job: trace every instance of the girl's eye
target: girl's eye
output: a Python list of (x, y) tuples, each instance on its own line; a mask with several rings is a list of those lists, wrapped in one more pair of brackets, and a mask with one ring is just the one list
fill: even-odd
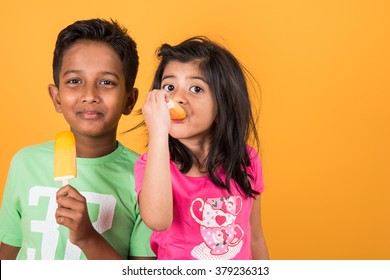
[(168, 85), (165, 85), (162, 87), (165, 91), (170, 92), (174, 90), (176, 88), (172, 85), (170, 84), (166, 84)]
[(203, 91), (204, 90), (200, 87), (198, 86), (194, 86), (190, 88), (190, 91), (194, 93), (199, 93)]

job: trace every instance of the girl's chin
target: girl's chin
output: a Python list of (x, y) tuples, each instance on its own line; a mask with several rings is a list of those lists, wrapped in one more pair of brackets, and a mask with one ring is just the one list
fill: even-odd
[(170, 136), (174, 138), (179, 140), (180, 139), (185, 138), (186, 135), (184, 133), (177, 130), (171, 128), (170, 132), (169, 133)]

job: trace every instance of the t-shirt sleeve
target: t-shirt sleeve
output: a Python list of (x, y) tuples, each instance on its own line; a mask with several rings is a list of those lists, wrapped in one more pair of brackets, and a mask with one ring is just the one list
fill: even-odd
[(148, 228), (143, 222), (140, 215), (138, 207), (135, 208), (136, 219), (134, 223), (134, 227), (132, 231), (131, 238), (130, 256), (135, 257), (156, 257), (150, 247), (150, 237), (152, 233), (151, 229)]
[(253, 177), (253, 189), (261, 194), (264, 190), (264, 179), (263, 174), (262, 163), (259, 157), (257, 152), (253, 148), (248, 146), (248, 150), (249, 156), (251, 161), (250, 172)]
[[(135, 257), (156, 257), (150, 247), (150, 237), (152, 232), (143, 222), (140, 215), (138, 206), (137, 205), (135, 210), (136, 218), (132, 233), (131, 240), (130, 256)], [(134, 168), (135, 184), (135, 190), (138, 195), (141, 190), (143, 177), (145, 171), (146, 161), (146, 153), (136, 160)]]
[(135, 190), (138, 195), (140, 191), (141, 191), (143, 178), (145, 170), (146, 164), (146, 154), (144, 154), (136, 160), (134, 169), (135, 183)]
[(11, 163), (10, 169), (8, 173), (7, 181), (3, 195), (3, 199), (0, 210), (0, 241), (6, 244), (17, 247), (21, 247), (22, 243), (21, 213), (20, 205), (20, 201), (18, 201), (18, 197), (15, 195), (16, 191), (18, 175), (16, 171), (18, 168), (18, 157), (14, 157)]

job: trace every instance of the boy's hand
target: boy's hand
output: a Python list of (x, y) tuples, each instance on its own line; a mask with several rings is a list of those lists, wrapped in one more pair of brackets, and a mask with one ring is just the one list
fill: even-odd
[(58, 207), (55, 215), (57, 223), (64, 226), (68, 227), (69, 231), (69, 240), (74, 244), (80, 247), (82, 247), (84, 243), (88, 242), (89, 238), (90, 238), (98, 234), (93, 227), (88, 214), (87, 206), (85, 197), (80, 194), (76, 189), (69, 185), (66, 185), (58, 190), (56, 196)]

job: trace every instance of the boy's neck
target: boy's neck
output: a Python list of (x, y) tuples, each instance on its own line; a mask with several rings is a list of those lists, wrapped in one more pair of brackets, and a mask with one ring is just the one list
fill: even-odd
[(108, 138), (110, 139), (92, 138), (76, 138), (76, 153), (77, 157), (84, 158), (96, 158), (104, 156), (109, 154), (113, 152), (117, 148), (118, 144), (115, 138)]

